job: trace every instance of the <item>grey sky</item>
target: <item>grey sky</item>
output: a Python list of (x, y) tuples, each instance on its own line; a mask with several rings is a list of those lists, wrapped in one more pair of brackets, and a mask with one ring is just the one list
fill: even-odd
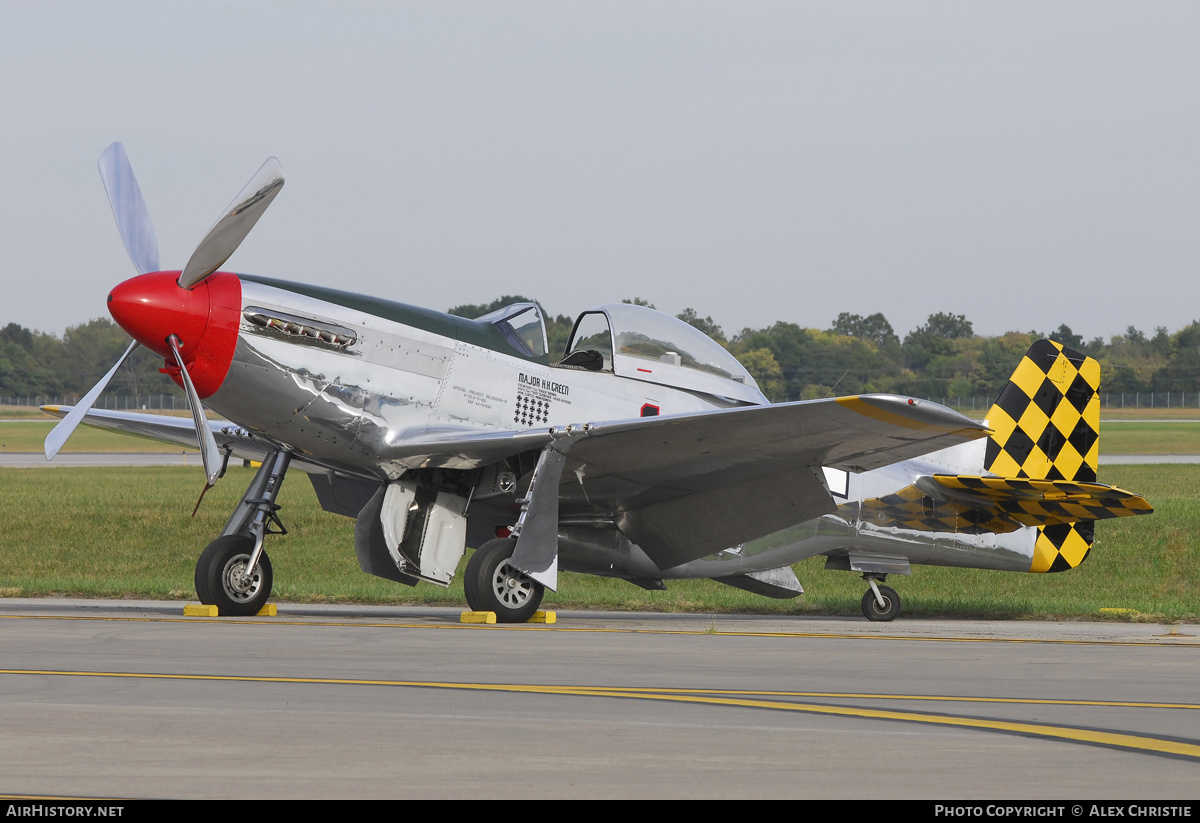
[(1199, 317), (1193, 286), (1200, 250), (1200, 3), (601, 2), (577, 3), (65, 3), (0, 1), (0, 150), (0, 233), (6, 257), (0, 319), (53, 332), (102, 314), (108, 288), (134, 273), (120, 243), (94, 163), (114, 138), (125, 142), (155, 223), (164, 267), (180, 268), (213, 220), (268, 154), (281, 158), (289, 183), (226, 269), (359, 291), (438, 309), (518, 292), (539, 298), (551, 313), (573, 314), (594, 304), (640, 295), (673, 314), (690, 305), (731, 332), (783, 320), (826, 329), (840, 311), (883, 312), (902, 336), (936, 310), (966, 314), (980, 334), (1069, 326), (1088, 337), (1162, 325), (1174, 330)]

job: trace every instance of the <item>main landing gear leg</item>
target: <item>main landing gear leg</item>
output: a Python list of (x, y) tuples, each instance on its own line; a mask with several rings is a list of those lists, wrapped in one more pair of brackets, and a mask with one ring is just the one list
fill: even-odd
[(269, 558), (262, 547), (266, 534), (287, 534), (277, 515), (280, 506), (275, 503), (290, 461), (290, 451), (279, 450), (269, 454), (247, 489), (221, 535), (206, 548), (198, 560), (195, 573), (195, 588), (202, 603), (217, 606), (221, 615), (244, 616), (258, 614), (272, 592), (273, 576)]
[(464, 594), (473, 611), (494, 611), (499, 622), (525, 622), (534, 615), (547, 587), (556, 591), (558, 563), (558, 508), (561, 479), (573, 440), (590, 434), (590, 424), (549, 429), (552, 441), (543, 449), (533, 473), (526, 497), (520, 501), (522, 508), (511, 537), (489, 541), (477, 549), (468, 561), (464, 578)]
[(870, 588), (863, 596), (861, 605), (864, 616), (869, 620), (875, 622), (891, 622), (899, 613), (901, 608), (900, 597), (892, 587), (877, 584), (887, 579), (886, 575), (864, 574), (863, 578), (869, 584)]

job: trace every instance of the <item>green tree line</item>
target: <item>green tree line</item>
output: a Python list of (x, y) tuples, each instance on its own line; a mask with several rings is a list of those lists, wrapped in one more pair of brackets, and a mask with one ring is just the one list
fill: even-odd
[[(32, 331), (15, 323), (9, 323), (0, 330), (0, 396), (51, 396), (66, 397), (85, 394), (117, 361), (131, 341), (128, 335), (111, 320), (99, 318), (67, 329), (62, 337), (38, 331)], [(138, 348), (110, 381), (107, 392), (118, 395), (171, 394), (183, 395), (166, 376), (157, 371), (164, 366), (162, 358), (143, 348)]]
[(937, 312), (901, 340), (881, 313), (866, 317), (842, 312), (827, 330), (804, 329), (782, 322), (762, 330), (746, 329), (725, 344), (758, 380), (771, 400), (801, 399), (868, 392), (885, 392), (931, 398), (975, 396), (996, 397), (1031, 344), (1044, 336), (1098, 359), (1102, 366), (1102, 393), (1200, 392), (1200, 323), (1195, 322), (1172, 334), (1160, 326), (1151, 339), (1131, 325), (1123, 335), (1085, 340), (1064, 324), (1051, 333), (1011, 331), (997, 336), (978, 336), (965, 316)]
[[(702, 317), (691, 307), (676, 315), (707, 334), (737, 356), (773, 402), (872, 392), (885, 392), (932, 398), (982, 396), (994, 399), (1030, 344), (1044, 335), (1098, 359), (1102, 365), (1102, 393), (1200, 392), (1200, 321), (1172, 333), (1160, 326), (1151, 337), (1130, 325), (1122, 335), (1086, 340), (1065, 324), (1049, 334), (1013, 331), (997, 336), (977, 336), (966, 316), (937, 312), (901, 339), (883, 314), (840, 313), (827, 329), (810, 329), (786, 321), (729, 335), (709, 316)], [(61, 337), (10, 323), (0, 330), (0, 396), (69, 396), (84, 394), (117, 360), (130, 338), (110, 320), (97, 319), (67, 329)], [(116, 374), (108, 389), (115, 394), (181, 393), (160, 371), (162, 359), (140, 348)], [(544, 313), (551, 358), (561, 357), (573, 325), (574, 317)], [(486, 304), (465, 304), (450, 309), (451, 314), (474, 318), (514, 302), (536, 302), (520, 296), (506, 295)], [(627, 302), (649, 305), (635, 297)]]
[[(1160, 326), (1151, 338), (1130, 325), (1123, 335), (1086, 340), (1064, 324), (1051, 333), (1014, 331), (996, 336), (978, 336), (966, 316), (939, 312), (901, 339), (882, 313), (865, 316), (841, 312), (827, 330), (809, 329), (782, 320), (762, 329), (747, 328), (729, 337), (710, 315), (703, 317), (690, 307), (676, 316), (704, 332), (732, 352), (754, 377), (766, 395), (774, 402), (873, 392), (882, 392), (934, 398), (979, 396), (995, 398), (1024, 354), (1035, 340), (1047, 337), (1095, 358), (1102, 364), (1102, 391), (1114, 393), (1200, 392), (1200, 321), (1172, 334)], [(564, 315), (552, 316), (543, 310), (547, 323), (547, 337), (552, 356), (563, 354), (575, 318)], [(508, 295), (486, 304), (467, 304), (450, 309), (451, 314), (475, 318), (514, 302), (536, 302), (530, 298)], [(651, 305), (638, 297), (624, 302)]]

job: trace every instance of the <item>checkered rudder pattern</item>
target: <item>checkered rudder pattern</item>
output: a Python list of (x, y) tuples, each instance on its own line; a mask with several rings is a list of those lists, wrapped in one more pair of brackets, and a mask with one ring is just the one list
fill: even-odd
[[(987, 440), (985, 469), (1002, 477), (1095, 482), (1098, 461), (1100, 368), (1097, 361), (1049, 340), (1040, 340), (1030, 348), (989, 413), (988, 423), (995, 433)], [(1060, 571), (1077, 566), (1086, 557), (1093, 541), (1093, 524), (1089, 522), (1040, 527), (1031, 572)]]

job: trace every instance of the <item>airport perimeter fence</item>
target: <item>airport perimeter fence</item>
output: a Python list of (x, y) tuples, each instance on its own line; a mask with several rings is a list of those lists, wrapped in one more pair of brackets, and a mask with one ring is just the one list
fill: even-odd
[[(1175, 408), (1193, 408), (1200, 409), (1200, 392), (1155, 392), (1100, 392), (1100, 407), (1104, 409)], [(958, 397), (942, 396), (924, 398), (930, 401), (961, 411), (973, 411), (986, 412), (994, 402), (992, 398), (985, 396)]]
[[(94, 407), (99, 409), (120, 410), (186, 411), (188, 407), (187, 399), (171, 394), (132, 394), (101, 394)], [(76, 405), (79, 401), (80, 395), (51, 396), (46, 394), (32, 396), (0, 396), (0, 406), (11, 407), (37, 407), (43, 405)]]

